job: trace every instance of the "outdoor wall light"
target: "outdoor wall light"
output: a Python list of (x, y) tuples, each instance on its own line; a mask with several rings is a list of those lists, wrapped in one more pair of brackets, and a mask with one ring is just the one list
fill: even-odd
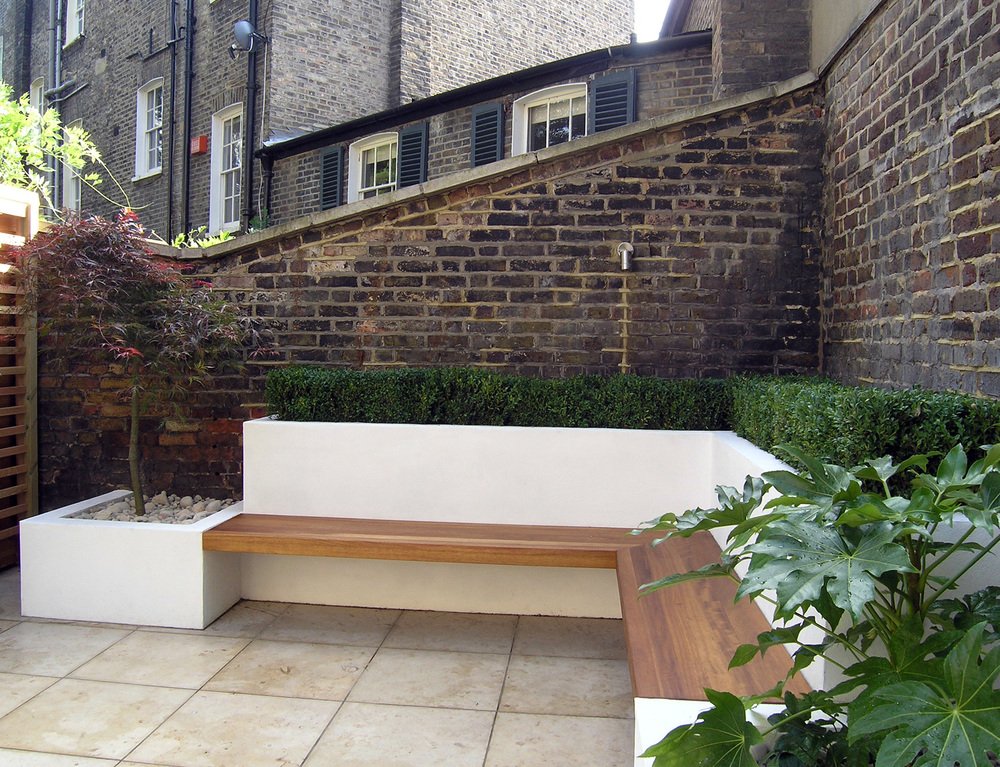
[(624, 271), (630, 271), (632, 268), (632, 259), (634, 252), (634, 246), (628, 242), (621, 242), (616, 249), (621, 259), (621, 269)]

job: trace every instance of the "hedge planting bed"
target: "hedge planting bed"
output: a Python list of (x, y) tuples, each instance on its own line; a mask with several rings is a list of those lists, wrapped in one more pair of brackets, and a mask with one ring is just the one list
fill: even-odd
[(894, 390), (847, 386), (823, 378), (799, 377), (738, 376), (728, 379), (665, 379), (625, 375), (539, 379), (476, 369), (433, 368), (366, 371), (295, 366), (270, 372), (265, 390), (269, 412), (280, 420), (344, 422), (491, 425), (682, 430), (731, 430), (767, 451), (779, 444), (791, 444), (845, 466), (855, 464), (866, 458), (884, 455), (902, 456), (950, 449), (957, 442), (970, 447), (1000, 442), (1000, 401), (922, 389)]

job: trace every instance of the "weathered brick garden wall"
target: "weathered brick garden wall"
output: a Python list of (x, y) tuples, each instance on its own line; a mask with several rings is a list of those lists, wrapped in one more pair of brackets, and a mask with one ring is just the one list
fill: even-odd
[(827, 80), (826, 243), (824, 265), (824, 371), (841, 380), (891, 386), (921, 385), (1000, 397), (1000, 155), (1000, 5), (989, 0), (911, 2), (891, 0), (872, 19), (830, 70)]
[[(218, 287), (229, 290), (274, 328), (279, 362), (314, 362), (351, 367), (471, 365), (545, 376), (626, 371), (664, 376), (718, 376), (739, 371), (811, 372), (818, 366), (818, 263), (808, 231), (800, 231), (820, 205), (821, 107), (813, 90), (809, 89), (693, 122), (638, 132), (634, 125), (549, 150), (539, 161), (514, 160), (465, 184), (431, 186), (426, 197), (405, 189), (385, 204), (372, 201), (327, 212), (316, 224), (226, 246), (227, 255), (203, 265)], [(42, 471), (46, 505), (125, 479), (124, 407), (107, 396), (97, 369), (74, 376), (43, 377)], [(144, 434), (153, 469), (150, 485), (220, 492), (240, 486), (238, 431), (251, 403), (262, 399), (259, 367), (246, 376), (221, 379), (217, 392), (195, 393), (188, 409), (199, 428), (176, 423)], [(636, 243), (635, 271), (622, 273), (615, 247), (624, 240)], [(116, 460), (97, 476), (90, 468), (111, 454)], [(80, 444), (67, 444), (70, 434), (83, 434)]]

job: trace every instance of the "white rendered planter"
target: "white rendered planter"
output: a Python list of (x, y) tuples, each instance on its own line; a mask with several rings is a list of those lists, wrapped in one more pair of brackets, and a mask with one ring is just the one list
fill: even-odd
[[(429, 521), (618, 527), (629, 529), (664, 512), (715, 504), (715, 484), (741, 484), (745, 475), (785, 465), (730, 432), (630, 430), (297, 422), (260, 419), (244, 423), (244, 513), (277, 514)], [(601, 617), (621, 617), (616, 574), (611, 570), (429, 563), (244, 554), (242, 574), (244, 598), (408, 609)]]
[(87, 508), (125, 496), (128, 491), (116, 491), (22, 521), (20, 526), (22, 614), (34, 617), (200, 629), (205, 627), (240, 599), (239, 556), (202, 550), (201, 533), (240, 512), (240, 503), (189, 525), (88, 520), (68, 518)]

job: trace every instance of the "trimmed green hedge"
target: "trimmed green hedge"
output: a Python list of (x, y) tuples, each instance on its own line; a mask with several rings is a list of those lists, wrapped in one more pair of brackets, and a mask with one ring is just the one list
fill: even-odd
[(738, 376), (727, 380), (664, 379), (624, 375), (607, 377), (580, 376), (563, 379), (541, 379), (496, 373), (480, 369), (427, 368), (362, 372), (346, 369), (291, 367), (271, 371), (265, 392), (269, 410), (281, 420), (657, 429), (730, 429), (767, 451), (780, 444), (794, 444), (812, 454), (846, 465), (886, 454), (899, 458), (918, 453), (946, 451), (959, 441), (968, 448), (1000, 442), (1000, 400), (986, 400), (960, 394), (916, 389), (895, 391), (842, 385), (822, 378)]
[(790, 444), (835, 463), (850, 466), (866, 458), (891, 455), (898, 459), (914, 454), (948, 450), (959, 442), (969, 449), (1000, 442), (1000, 400), (982, 399), (962, 394), (921, 389), (895, 390), (840, 385), (826, 379), (798, 377), (757, 377), (739, 376), (729, 381), (732, 403), (731, 428), (744, 438), (768, 450), (779, 444)]
[(362, 372), (345, 369), (294, 367), (272, 371), (267, 378), (266, 396), (269, 412), (283, 420), (364, 422), (659, 429), (725, 429), (728, 422), (728, 387), (722, 380), (681, 380), (620, 376), (608, 377), (580, 376), (563, 379), (542, 379), (502, 374), (480, 369), (427, 368)]

